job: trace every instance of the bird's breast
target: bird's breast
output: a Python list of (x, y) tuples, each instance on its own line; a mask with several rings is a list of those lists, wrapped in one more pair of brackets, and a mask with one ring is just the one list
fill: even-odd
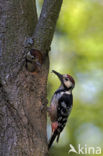
[(54, 94), (54, 96), (52, 98), (51, 103), (49, 109), (50, 109), (49, 112), (50, 117), (52, 121), (53, 122), (57, 120), (57, 111), (58, 101), (62, 95), (63, 94)]

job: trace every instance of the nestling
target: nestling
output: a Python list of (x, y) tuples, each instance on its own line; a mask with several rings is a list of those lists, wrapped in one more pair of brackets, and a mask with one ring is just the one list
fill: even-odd
[(33, 49), (32, 49), (27, 53), (26, 60), (26, 69), (30, 72), (34, 72), (38, 73), (40, 70), (42, 63), (42, 54), (39, 50)]

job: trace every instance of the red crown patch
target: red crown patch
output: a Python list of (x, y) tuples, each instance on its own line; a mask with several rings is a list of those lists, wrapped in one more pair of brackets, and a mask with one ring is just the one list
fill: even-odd
[(67, 74), (67, 76), (74, 85), (75, 85), (75, 82), (71, 75)]

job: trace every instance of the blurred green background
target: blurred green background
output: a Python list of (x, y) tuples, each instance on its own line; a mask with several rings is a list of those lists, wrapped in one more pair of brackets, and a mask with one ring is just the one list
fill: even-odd
[[(74, 105), (70, 116), (67, 124), (63, 132), (62, 132), (60, 140), (58, 144), (55, 143), (52, 147), (50, 151), (50, 156), (75, 156), (78, 154), (72, 153), (68, 154), (69, 148), (70, 150), (69, 144), (71, 144), (77, 149), (79, 143), (84, 147), (85, 143), (89, 147), (93, 146), (94, 147), (98, 146), (102, 148), (102, 154), (99, 156), (103, 156), (103, 0), (64, 0), (58, 22), (57, 23), (56, 29), (54, 37), (51, 48), (50, 57), (50, 73), (48, 79), (48, 97), (49, 103), (54, 91), (59, 87), (59, 80), (55, 75), (51, 73), (52, 68), (61, 73), (66, 73), (71, 74), (74, 78), (76, 82), (75, 88), (73, 92), (74, 98)], [(40, 9), (42, 5), (43, 0), (38, 0), (38, 11), (40, 14)], [(48, 123), (48, 135), (50, 138), (50, 123)], [(92, 154), (84, 154), (87, 156), (92, 156)], [(98, 154), (93, 154), (95, 156)]]

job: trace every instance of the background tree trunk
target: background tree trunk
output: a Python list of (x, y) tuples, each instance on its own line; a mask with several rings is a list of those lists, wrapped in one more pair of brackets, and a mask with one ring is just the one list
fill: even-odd
[[(44, 0), (42, 11), (38, 23), (37, 22), (37, 14), (36, 9), (35, 0), (4, 0), (6, 1), (0, 0), (0, 156), (42, 156), (47, 155), (47, 145), (46, 122), (46, 112), (42, 113), (41, 110), (42, 106), (47, 106), (46, 94), (47, 76), (48, 76), (49, 62), (48, 53), (54, 32), (55, 27), (61, 6), (63, 0)], [(26, 70), (25, 65), (25, 58), (27, 51), (32, 48), (35, 48), (41, 51), (43, 58), (43, 63), (41, 67), (40, 72), (34, 75)], [(31, 37), (32, 37), (35, 43), (32, 43)]]

